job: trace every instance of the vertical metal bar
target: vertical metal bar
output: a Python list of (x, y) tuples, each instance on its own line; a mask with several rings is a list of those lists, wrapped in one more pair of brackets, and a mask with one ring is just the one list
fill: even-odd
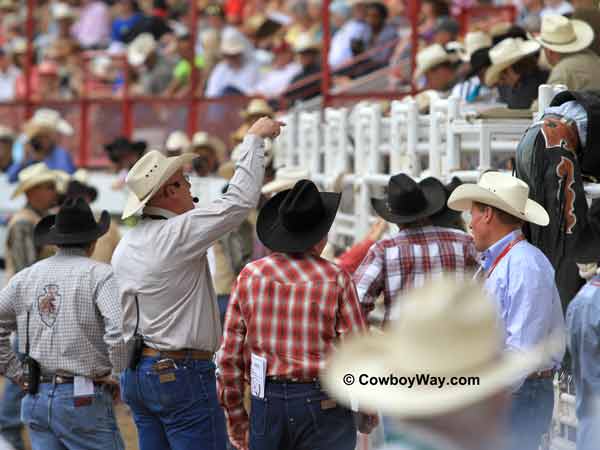
[(324, 0), (322, 3), (322, 16), (323, 38), (323, 42), (321, 56), (321, 74), (322, 72), (321, 82), (322, 108), (329, 106), (330, 99), (331, 73), (331, 68), (329, 67), (328, 58), (331, 38), (330, 15), (329, 10), (330, 0)]
[(187, 127), (188, 135), (192, 136), (195, 132), (197, 128), (198, 118), (198, 99), (196, 94), (199, 80), (199, 73), (195, 63), (196, 56), (195, 49), (197, 39), (198, 25), (197, 27), (198, 17), (198, 1), (191, 1), (191, 15), (190, 38), (192, 43), (193, 51), (192, 61), (191, 63), (192, 67), (190, 83), (190, 99), (188, 115), (188, 122)]
[(27, 14), (26, 29), (27, 43), (25, 67), (24, 66), (25, 76), (25, 113), (26, 119), (31, 118), (33, 106), (31, 99), (32, 91), (31, 81), (33, 53), (34, 29), (35, 25), (34, 20), (34, 13), (36, 4), (36, 0), (27, 0)]
[(411, 54), (410, 58), (411, 74), (411, 95), (416, 95), (417, 89), (414, 80), (414, 75), (416, 68), (416, 56), (418, 51), (419, 39), (419, 35), (418, 28), (420, 8), (421, 6), (420, 0), (409, 0), (409, 12), (411, 27)]

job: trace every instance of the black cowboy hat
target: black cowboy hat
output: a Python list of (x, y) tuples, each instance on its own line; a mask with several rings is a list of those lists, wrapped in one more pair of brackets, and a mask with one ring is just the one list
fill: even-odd
[(341, 193), (320, 192), (311, 180), (299, 180), (292, 189), (284, 190), (268, 200), (259, 213), (256, 224), (258, 237), (265, 246), (273, 251), (292, 253), (299, 253), (307, 251), (321, 240), (327, 234), (333, 223), (341, 198)]
[(94, 202), (96, 200), (98, 193), (97, 189), (94, 187), (81, 182), (77, 180), (72, 180), (68, 183), (65, 195), (64, 193), (65, 198), (88, 197), (90, 200), (90, 202)]
[(437, 213), (431, 216), (431, 220), (434, 225), (444, 227), (448, 227), (452, 228), (455, 227), (463, 212), (450, 209), (447, 205), (447, 200), (455, 189), (464, 183), (458, 177), (454, 176), (449, 183), (442, 186), (446, 194), (446, 203), (442, 209)]
[(429, 217), (442, 210), (446, 202), (446, 195), (443, 184), (438, 180), (432, 177), (429, 177), (417, 183), (410, 176), (403, 174), (398, 174), (391, 177), (388, 186), (387, 197), (382, 199), (371, 198), (371, 202), (373, 207), (379, 216), (390, 222), (398, 224), (403, 224), (412, 222)]
[(100, 220), (96, 222), (93, 214), (88, 204), (81, 197), (75, 198), (67, 199), (56, 215), (45, 216), (36, 226), (34, 230), (34, 241), (37, 246), (48, 245), (72, 245), (90, 243), (96, 240), (108, 231), (110, 224), (110, 216), (107, 211), (103, 211), (101, 215)]
[(587, 219), (588, 221), (587, 227), (581, 232), (573, 248), (572, 255), (573, 255), (572, 260), (577, 263), (596, 263), (600, 262), (600, 199), (594, 199), (588, 211)]
[(490, 46), (489, 47), (479, 49), (472, 53), (470, 60), (470, 68), (465, 77), (467, 80), (477, 74), (481, 69), (489, 67), (491, 65), (491, 61), (489, 55)]
[(124, 153), (131, 152), (136, 153), (141, 156), (145, 151), (147, 146), (146, 142), (142, 141), (131, 141), (127, 138), (122, 136), (103, 146), (106, 152), (107, 152), (110, 159), (114, 162), (119, 159), (120, 155)]

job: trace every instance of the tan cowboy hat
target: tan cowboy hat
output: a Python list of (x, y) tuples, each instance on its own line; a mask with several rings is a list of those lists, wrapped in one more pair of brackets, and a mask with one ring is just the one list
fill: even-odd
[(448, 207), (457, 211), (469, 211), (473, 201), (497, 208), (517, 218), (542, 226), (549, 225), (549, 216), (545, 209), (538, 203), (529, 199), (529, 187), (525, 182), (506, 173), (494, 172), (487, 172), (482, 175), (477, 184), (464, 184), (456, 188), (448, 200)]
[(246, 109), (240, 113), (243, 118), (246, 118), (250, 116), (254, 116), (259, 115), (264, 116), (273, 117), (274, 111), (269, 105), (266, 100), (259, 98), (255, 98), (250, 101)]
[(246, 43), (244, 39), (240, 34), (236, 33), (226, 33), (222, 38), (220, 49), (220, 53), (224, 55), (234, 55), (243, 54), (246, 49)]
[(452, 61), (452, 59), (448, 52), (439, 44), (433, 44), (420, 51), (417, 55), (417, 67), (414, 75), (415, 79), (420, 77), (428, 71), (441, 64)]
[(176, 130), (169, 134), (165, 146), (167, 152), (175, 152), (177, 151), (186, 152), (189, 150), (191, 143), (186, 133), (180, 130)]
[(11, 196), (11, 200), (33, 188), (38, 185), (50, 182), (56, 183), (58, 175), (56, 171), (50, 170), (45, 163), (41, 162), (27, 167), (20, 171), (18, 175), (18, 184), (15, 190)]
[(191, 162), (194, 159), (195, 155), (191, 153), (187, 153), (180, 156), (167, 158), (160, 152), (156, 150), (151, 150), (139, 159), (130, 170), (126, 178), (126, 183), (130, 192), (122, 216), (123, 220), (139, 212), (173, 174), (184, 165)]
[(559, 53), (571, 53), (580, 51), (590, 46), (594, 39), (594, 31), (590, 25), (581, 20), (571, 19), (558, 15), (547, 15), (542, 18), (541, 31), (539, 36), (536, 40), (544, 47)]
[(192, 141), (190, 151), (193, 152), (195, 148), (200, 147), (207, 147), (211, 148), (215, 151), (217, 158), (218, 162), (223, 162), (225, 159), (226, 148), (224, 143), (220, 139), (205, 132), (200, 131), (193, 134)]
[(141, 66), (146, 60), (157, 48), (157, 42), (151, 33), (142, 33), (135, 38), (127, 47), (127, 58), (130, 65), (136, 67)]
[(293, 45), (294, 53), (300, 53), (305, 52), (311, 50), (320, 50), (320, 43), (309, 33), (303, 33), (299, 35), (296, 41)]
[[(512, 386), (546, 361), (550, 345), (535, 350), (519, 352), (505, 350), (501, 321), (495, 304), (477, 283), (446, 277), (404, 295), (391, 313), (395, 318), (383, 334), (357, 336), (346, 340), (332, 356), (321, 376), (325, 389), (347, 406), (356, 401), (361, 409), (376, 410), (388, 415), (405, 418), (429, 417), (449, 413), (476, 403)], [(407, 377), (414, 377), (420, 374), (445, 378), (445, 385), (415, 384), (409, 387)], [(450, 377), (478, 377), (479, 384), (456, 386), (450, 384)], [(371, 383), (371, 376), (390, 380), (388, 385)], [(394, 385), (391, 375), (398, 379)]]
[(491, 61), (491, 66), (485, 71), (485, 83), (489, 86), (493, 86), (498, 82), (501, 72), (517, 62), (521, 59), (529, 55), (536, 53), (540, 48), (540, 44), (533, 40), (524, 40), (520, 38), (508, 38), (503, 40), (495, 46), (489, 50), (489, 57)]
[(41, 132), (48, 131), (58, 132), (58, 133), (69, 136), (73, 134), (73, 128), (67, 121), (63, 119), (58, 111), (46, 108), (41, 108), (36, 111), (31, 119), (24, 124), (24, 132), (28, 139), (34, 137)]
[(265, 184), (262, 188), (261, 192), (264, 194), (269, 194), (278, 193), (284, 190), (290, 189), (300, 180), (310, 178), (310, 174), (308, 170), (297, 168), (282, 167), (276, 171), (273, 181)]
[(471, 57), (475, 51), (479, 50), (479, 49), (492, 47), (492, 39), (491, 35), (485, 32), (481, 31), (476, 31), (472, 32), (468, 32), (465, 37), (464, 42), (464, 51), (460, 55), (461, 60), (464, 62), (469, 62)]
[(66, 3), (61, 2), (55, 3), (52, 7), (52, 15), (54, 20), (75, 19), (76, 15), (74, 10)]

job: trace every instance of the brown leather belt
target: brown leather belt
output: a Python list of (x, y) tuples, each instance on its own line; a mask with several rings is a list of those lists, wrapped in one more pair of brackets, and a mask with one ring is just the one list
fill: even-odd
[(148, 347), (144, 347), (142, 353), (143, 356), (152, 357), (158, 357), (166, 359), (181, 360), (189, 359), (194, 360), (201, 360), (212, 361), (214, 356), (213, 352), (198, 350), (184, 350), (164, 351), (158, 350)]
[[(74, 377), (72, 376), (44, 374), (40, 376), (40, 383), (45, 384), (47, 383), (60, 385), (61, 384), (74, 384)], [(105, 382), (98, 379), (93, 379), (94, 384), (105, 384)]]
[(274, 383), (281, 383), (304, 384), (315, 383), (319, 382), (319, 378), (286, 378), (275, 376), (267, 376), (266, 381)]
[(528, 380), (541, 379), (552, 378), (555, 372), (551, 369), (535, 372), (531, 374), (527, 377)]

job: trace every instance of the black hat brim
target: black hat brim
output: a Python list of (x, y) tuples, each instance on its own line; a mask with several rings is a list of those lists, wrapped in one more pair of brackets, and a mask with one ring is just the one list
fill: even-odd
[(56, 215), (45, 216), (36, 226), (34, 230), (34, 241), (37, 246), (50, 245), (73, 245), (90, 243), (96, 240), (106, 233), (110, 226), (110, 215), (107, 211), (103, 211), (99, 220), (94, 229), (82, 231), (77, 233), (60, 233), (54, 225), (55, 223)]
[(321, 239), (327, 235), (334, 221), (339, 205), (341, 198), (341, 194), (337, 193), (323, 192), (318, 193), (320, 194), (324, 209), (324, 213), (321, 220), (313, 226), (302, 231), (291, 231), (286, 229), (281, 222), (279, 216), (279, 208), (285, 197), (292, 190), (288, 189), (277, 194), (267, 201), (260, 211), (257, 220), (256, 226), (259, 239), (266, 247), (275, 252), (294, 253), (301, 253), (308, 250), (318, 243)]
[(371, 198), (371, 204), (378, 215), (387, 221), (398, 224), (404, 224), (427, 218), (441, 211), (444, 207), (446, 203), (446, 195), (444, 187), (440, 181), (430, 177), (423, 180), (419, 183), (424, 195), (426, 202), (425, 207), (420, 210), (410, 214), (400, 214), (391, 210), (389, 206), (388, 198), (379, 199), (375, 198)]

